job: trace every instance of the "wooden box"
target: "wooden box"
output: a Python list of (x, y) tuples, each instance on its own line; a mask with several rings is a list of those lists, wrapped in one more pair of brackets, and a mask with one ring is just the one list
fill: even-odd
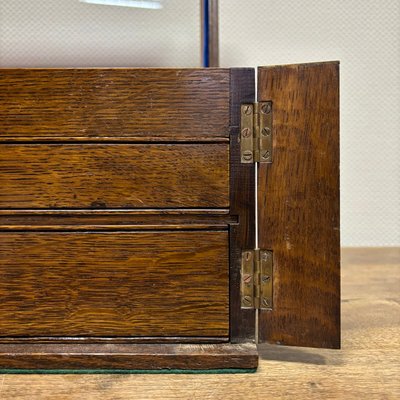
[(340, 342), (339, 152), (339, 105), (338, 62), (265, 67), (258, 68), (256, 103), (254, 68), (211, 69), (0, 69), (0, 370), (136, 370), (163, 369), (218, 370), (254, 370), (259, 362), (255, 342), (268, 342), (290, 345), (339, 348)]

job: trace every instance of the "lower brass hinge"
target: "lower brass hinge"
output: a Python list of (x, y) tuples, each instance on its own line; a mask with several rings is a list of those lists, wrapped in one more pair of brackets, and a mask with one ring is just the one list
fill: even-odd
[(246, 309), (272, 309), (273, 279), (273, 255), (272, 251), (256, 249), (257, 250), (247, 250), (242, 253), (241, 268), (241, 308)]
[(272, 104), (271, 100), (266, 102), (243, 104), (241, 106), (241, 125), (240, 136), (241, 158), (241, 163), (248, 163), (261, 162), (272, 163), (272, 147), (273, 143), (272, 138)]

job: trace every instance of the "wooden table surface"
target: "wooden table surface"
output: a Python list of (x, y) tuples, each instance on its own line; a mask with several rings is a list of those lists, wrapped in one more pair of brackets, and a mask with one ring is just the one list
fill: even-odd
[(342, 350), (325, 350), (305, 348), (295, 348), (267, 345), (260, 346), (261, 358), (259, 372), (251, 374), (191, 375), (0, 375), (0, 399), (26, 400), (43, 399), (115, 400), (124, 399), (241, 399), (295, 398), (318, 399), (400, 399), (400, 249), (374, 249), (344, 249), (342, 253)]

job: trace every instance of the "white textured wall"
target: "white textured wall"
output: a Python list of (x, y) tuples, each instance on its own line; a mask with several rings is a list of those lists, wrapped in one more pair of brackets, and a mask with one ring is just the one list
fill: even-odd
[[(341, 60), (341, 178), (342, 244), (346, 246), (381, 246), (400, 245), (400, 0), (247, 0), (220, 0), (220, 48), (222, 66), (249, 66), (329, 60)], [(164, 9), (160, 11), (143, 10), (83, 4), (76, 0), (0, 0), (0, 66), (161, 66), (192, 67), (200, 65), (199, 0), (164, 0)]]
[(77, 0), (0, 0), (0, 66), (27, 66), (69, 67), (80, 66), (183, 66), (194, 67), (199, 66), (200, 42), (200, 9), (197, 1), (171, 0), (164, 0), (165, 7), (161, 10), (152, 10), (81, 3)]

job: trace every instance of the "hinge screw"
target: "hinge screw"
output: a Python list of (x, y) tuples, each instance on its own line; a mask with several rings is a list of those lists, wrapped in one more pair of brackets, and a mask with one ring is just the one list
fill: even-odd
[(243, 282), (246, 284), (250, 284), (252, 280), (252, 276), (249, 274), (244, 274), (243, 278)]
[(244, 296), (242, 302), (243, 300), (243, 304), (246, 306), (251, 306), (252, 304), (252, 298), (249, 296)]
[(270, 155), (270, 152), (268, 151), (264, 152), (262, 155), (263, 159), (268, 159)]
[(251, 133), (249, 128), (244, 128), (242, 131), (242, 136), (245, 138), (249, 137)]
[(262, 113), (267, 114), (269, 114), (271, 111), (271, 104), (269, 103), (264, 103), (263, 105), (262, 103), (261, 109)]
[(270, 135), (271, 131), (269, 128), (265, 127), (262, 129), (262, 132), (263, 136), (267, 136)]
[(263, 302), (262, 300), (263, 305), (267, 307), (270, 306), (270, 302), (267, 300), (269, 299), (263, 298)]
[(243, 160), (247, 161), (251, 161), (253, 157), (253, 155), (252, 151), (248, 150), (244, 152), (243, 152), (242, 156)]
[(265, 275), (265, 276), (262, 277), (262, 282), (265, 283), (269, 281), (270, 280), (270, 276)]
[(252, 107), (250, 105), (246, 105), (243, 109), (244, 114), (246, 115), (250, 115), (252, 112)]

